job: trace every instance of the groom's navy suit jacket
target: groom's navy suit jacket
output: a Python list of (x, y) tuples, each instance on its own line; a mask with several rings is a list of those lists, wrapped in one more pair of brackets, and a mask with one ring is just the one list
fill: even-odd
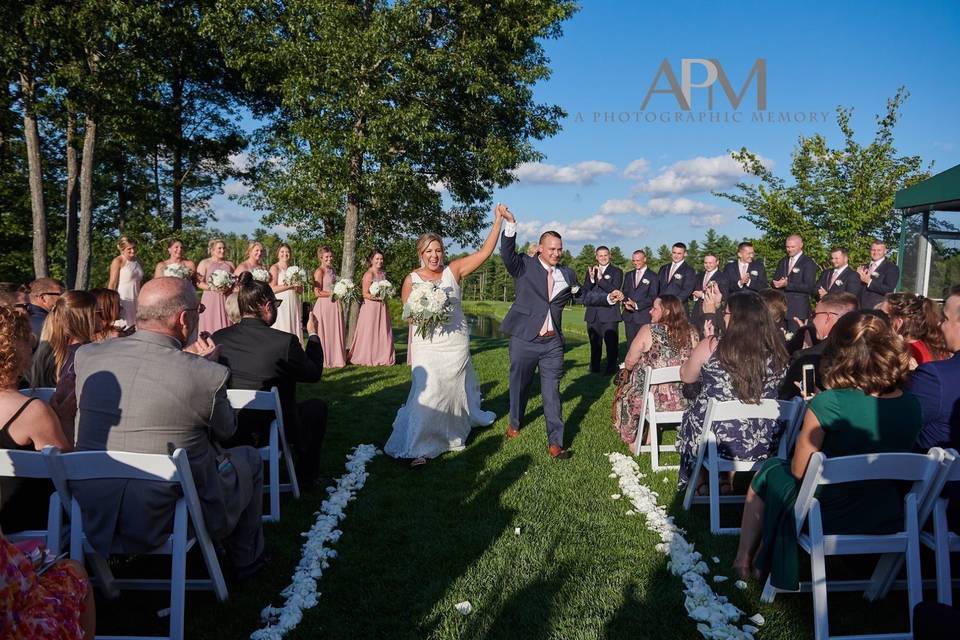
[(515, 287), (515, 300), (500, 326), (501, 331), (510, 335), (530, 342), (538, 337), (547, 313), (551, 314), (554, 329), (563, 340), (562, 312), (565, 305), (573, 298), (583, 298), (579, 301), (589, 306), (607, 306), (607, 292), (597, 288), (587, 293), (580, 289), (573, 269), (559, 264), (556, 269), (560, 271), (568, 286), (551, 299), (547, 298), (547, 271), (542, 265), (538, 256), (532, 257), (516, 253), (516, 235), (510, 236), (503, 234), (501, 238), (501, 256), (507, 270), (514, 279)]

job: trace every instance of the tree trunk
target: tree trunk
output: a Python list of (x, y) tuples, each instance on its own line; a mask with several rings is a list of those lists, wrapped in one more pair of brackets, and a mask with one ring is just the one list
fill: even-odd
[(67, 116), (66, 145), (66, 160), (67, 168), (65, 217), (66, 221), (66, 285), (69, 290), (76, 287), (78, 252), (78, 212), (79, 200), (78, 167), (79, 155), (77, 149), (76, 113), (68, 109)]
[(176, 233), (182, 229), (182, 193), (184, 177), (183, 172), (183, 95), (184, 81), (178, 72), (172, 83), (173, 131), (174, 135), (173, 146), (172, 173), (172, 198), (173, 218), (172, 223), (173, 229)]
[(37, 278), (49, 276), (47, 258), (47, 232), (44, 199), (40, 140), (36, 117), (34, 112), (35, 82), (27, 71), (28, 65), (24, 63), (24, 69), (20, 74), (20, 83), (23, 100), (23, 120), (28, 164), (32, 214), (32, 241), (34, 273)]
[(156, 215), (158, 219), (163, 219), (163, 203), (160, 180), (159, 173), (159, 147), (156, 147), (154, 151), (153, 161), (154, 183), (155, 195)]
[(117, 150), (117, 154), (115, 166), (116, 172), (117, 222), (118, 232), (123, 235), (125, 222), (127, 215), (127, 195), (125, 185), (126, 155), (121, 145)]
[(92, 249), (92, 177), (94, 169), (94, 151), (96, 139), (97, 122), (95, 117), (88, 113), (85, 118), (85, 128), (80, 176), (80, 207), (78, 245), (78, 262), (76, 286), (83, 289), (88, 289), (90, 284), (90, 269)]

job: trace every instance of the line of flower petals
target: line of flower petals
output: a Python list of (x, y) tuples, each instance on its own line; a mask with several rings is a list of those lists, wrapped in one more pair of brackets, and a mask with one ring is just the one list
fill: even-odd
[(330, 560), (338, 555), (329, 545), (338, 541), (340, 537), (339, 522), (345, 518), (344, 509), (364, 485), (368, 475), (365, 469), (368, 462), (381, 452), (373, 445), (361, 444), (346, 456), (346, 473), (337, 479), (335, 486), (327, 488), (328, 498), (322, 503), (315, 522), (309, 531), (301, 534), (305, 539), (301, 558), (294, 571), (292, 582), (280, 593), (286, 600), (282, 607), (268, 606), (261, 611), (261, 618), (267, 625), (251, 634), (251, 640), (279, 640), (300, 623), (304, 611), (317, 605), (320, 594), (317, 589), (317, 583)]
[(718, 596), (704, 578), (711, 571), (692, 544), (683, 537), (681, 529), (674, 524), (672, 517), (667, 515), (666, 509), (657, 503), (658, 494), (642, 483), (643, 476), (635, 459), (619, 453), (612, 453), (607, 455), (613, 470), (611, 477), (618, 477), (621, 492), (632, 504), (636, 512), (645, 515), (647, 528), (660, 536), (661, 542), (656, 545), (656, 550), (668, 556), (668, 568), (675, 576), (680, 576), (684, 584), (685, 606), (689, 616), (697, 622), (697, 629), (703, 637), (712, 640), (752, 640), (758, 628), (747, 624), (742, 628), (736, 625), (744, 613), (724, 596)]

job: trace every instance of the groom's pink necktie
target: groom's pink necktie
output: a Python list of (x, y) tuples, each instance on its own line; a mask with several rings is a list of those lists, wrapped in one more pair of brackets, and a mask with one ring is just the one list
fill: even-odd
[[(553, 267), (547, 267), (547, 296), (548, 304), (552, 296), (554, 286)], [(544, 335), (549, 332), (553, 331), (550, 313), (548, 306), (548, 311), (540, 331), (540, 335)]]

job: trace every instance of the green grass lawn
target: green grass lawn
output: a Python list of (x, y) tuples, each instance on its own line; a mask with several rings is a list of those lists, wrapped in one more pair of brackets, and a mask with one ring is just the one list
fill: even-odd
[[(688, 638), (699, 637), (683, 606), (682, 583), (667, 571), (665, 557), (653, 549), (659, 538), (647, 531), (641, 516), (626, 517), (627, 502), (609, 498), (619, 491), (604, 453), (626, 450), (610, 425), (611, 379), (588, 373), (589, 347), (574, 335), (580, 310), (570, 311), (565, 373), (562, 385), (567, 444), (575, 451), (573, 459), (561, 463), (548, 458), (539, 396), (531, 397), (526, 428), (518, 439), (505, 442), (508, 356), (505, 339), (473, 339), (473, 358), (486, 400), (484, 406), (502, 417), (490, 428), (476, 431), (465, 451), (446, 455), (415, 471), (382, 455), (369, 464), (370, 478), (348, 510), (335, 558), (319, 583), (319, 606), (307, 612), (291, 638), (564, 638)], [(190, 638), (242, 638), (256, 628), (262, 606), (282, 603), (280, 595), (299, 556), (300, 532), (308, 529), (325, 491), (315, 488), (298, 501), (283, 497), (282, 524), (266, 526), (267, 540), (275, 558), (274, 566), (253, 582), (232, 588), (229, 603), (219, 604), (207, 593), (188, 594), (186, 635)], [(407, 366), (347, 369), (326, 372), (322, 383), (302, 386), (301, 393), (326, 398), (332, 409), (321, 472), (330, 478), (342, 474), (345, 453), (357, 443), (385, 443), (395, 414), (410, 388)], [(760, 611), (767, 621), (759, 637), (782, 640), (811, 637), (812, 608), (809, 595), (783, 596), (773, 605), (759, 605), (759, 588), (737, 591), (730, 569), (737, 539), (710, 536), (705, 507), (683, 513), (675, 487), (675, 472), (652, 474), (646, 457), (640, 462), (651, 485), (704, 557), (719, 556), (721, 563), (710, 567), (732, 579), (714, 587), (750, 615)], [(906, 626), (905, 596), (896, 593), (881, 603), (869, 605), (858, 594), (830, 597), (832, 632), (841, 633), (900, 630)], [(116, 603), (101, 603), (102, 633), (147, 633), (164, 628), (155, 611), (166, 606), (161, 596), (124, 596)], [(470, 600), (474, 613), (465, 617), (454, 610), (455, 602)], [(397, 331), (398, 363), (404, 360), (406, 335)], [(498, 303), (485, 303), (482, 312), (495, 315), (504, 311)], [(730, 507), (730, 524), (740, 516)]]

